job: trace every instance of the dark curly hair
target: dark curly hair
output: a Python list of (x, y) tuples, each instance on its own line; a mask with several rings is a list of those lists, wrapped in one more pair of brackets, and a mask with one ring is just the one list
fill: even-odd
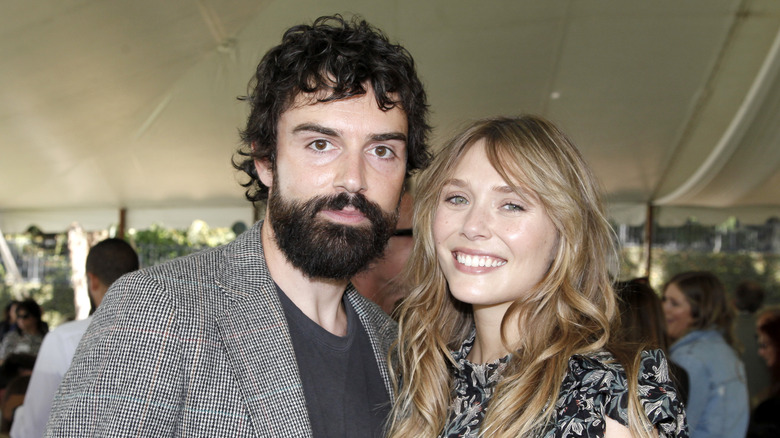
[(253, 160), (269, 160), (274, 163), (276, 155), (277, 125), (282, 113), (291, 107), (299, 93), (316, 93), (318, 102), (327, 102), (365, 94), (364, 84), (368, 82), (373, 88), (379, 108), (386, 111), (398, 105), (407, 115), (408, 133), (406, 173), (407, 177), (415, 170), (425, 168), (430, 160), (427, 144), (430, 127), (427, 122), (428, 106), (423, 86), (416, 73), (413, 59), (406, 49), (399, 45), (391, 44), (383, 32), (357, 17), (348, 22), (341, 15), (319, 17), (310, 25), (297, 25), (286, 31), (280, 44), (272, 49), (263, 57), (251, 82), (249, 95), (239, 98), (250, 102), (251, 111), (245, 129), (240, 132), (243, 144), (233, 159), (233, 166), (249, 175), (250, 180), (244, 184), (247, 199), (254, 202), (267, 199), (268, 189), (260, 182)]

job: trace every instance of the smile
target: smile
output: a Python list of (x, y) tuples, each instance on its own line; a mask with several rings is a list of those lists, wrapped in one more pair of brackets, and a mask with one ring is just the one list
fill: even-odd
[(455, 257), (458, 262), (459, 263), (469, 267), (497, 267), (505, 265), (508, 261), (501, 259), (499, 259), (487, 256), (480, 256), (463, 254), (459, 253), (455, 253)]

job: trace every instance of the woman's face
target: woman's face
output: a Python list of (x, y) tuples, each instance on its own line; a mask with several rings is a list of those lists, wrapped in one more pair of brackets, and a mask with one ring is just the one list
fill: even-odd
[(688, 300), (676, 284), (670, 283), (664, 291), (663, 296), (663, 311), (664, 311), (668, 335), (675, 340), (683, 336), (691, 327), (693, 323), (693, 318), (690, 304)]
[(768, 368), (772, 368), (775, 364), (776, 360), (776, 348), (769, 337), (760, 330), (757, 331), (758, 349), (758, 353), (764, 360)]
[(439, 262), (454, 298), (477, 307), (495, 307), (503, 313), (512, 302), (538, 284), (550, 266), (557, 245), (557, 233), (550, 219), (534, 193), (527, 193), (522, 197), (513, 191), (492, 166), (485, 153), (483, 141), (478, 141), (463, 156), (441, 192), (433, 225), (433, 233)]
[(36, 330), (36, 324), (37, 322), (31, 314), (25, 309), (19, 306), (16, 313), (17, 319), (17, 325), (20, 330), (25, 333), (34, 333)]

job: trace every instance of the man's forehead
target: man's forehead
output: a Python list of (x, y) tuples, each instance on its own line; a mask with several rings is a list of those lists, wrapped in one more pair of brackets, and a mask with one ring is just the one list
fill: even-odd
[[(366, 92), (338, 99), (330, 99), (334, 94), (331, 89), (325, 88), (321, 88), (313, 92), (304, 92), (300, 91), (295, 95), (287, 109), (285, 111), (292, 109), (315, 105), (326, 105), (330, 103), (354, 99), (358, 99), (367, 96), (371, 96), (379, 109), (382, 109), (378, 100), (370, 84), (365, 84), (363, 87)], [(388, 93), (389, 98), (396, 103), (396, 107), (403, 111), (396, 93)]]

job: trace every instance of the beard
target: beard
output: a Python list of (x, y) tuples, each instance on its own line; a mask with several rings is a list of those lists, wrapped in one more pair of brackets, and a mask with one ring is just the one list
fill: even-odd
[[(392, 212), (386, 212), (377, 204), (368, 200), (364, 195), (343, 193), (337, 195), (316, 197), (303, 201), (287, 200), (281, 195), (278, 186), (274, 182), (268, 202), (268, 214), (277, 245), (291, 264), (310, 278), (348, 279), (367, 267), (369, 263), (382, 255), (389, 239), (393, 234), (398, 217), (398, 208)], [(323, 210), (341, 210), (347, 206), (352, 206), (363, 214), (370, 224), (353, 226), (336, 223), (317, 217), (317, 213)]]

